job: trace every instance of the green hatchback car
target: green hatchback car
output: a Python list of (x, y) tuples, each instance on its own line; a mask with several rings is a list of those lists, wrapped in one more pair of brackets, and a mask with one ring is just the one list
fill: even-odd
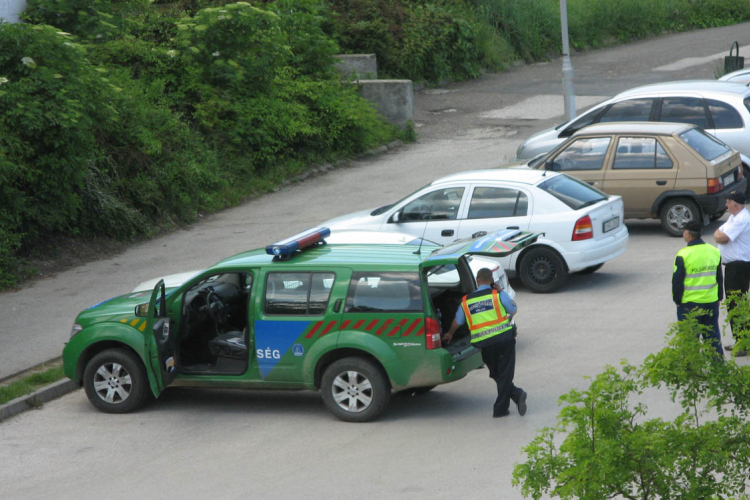
[[(483, 364), (477, 350), (470, 345), (467, 330), (448, 346), (441, 346), (441, 331), (448, 328), (462, 297), (477, 287), (465, 256), (472, 254), (499, 257), (518, 250), (534, 242), (539, 234), (508, 230), (457, 242), (446, 247), (397, 245), (326, 244), (327, 228), (315, 228), (273, 245), (227, 258), (174, 288), (166, 288), (162, 279), (153, 290), (125, 294), (89, 307), (77, 316), (70, 338), (63, 351), (65, 374), (84, 387), (91, 404), (107, 413), (124, 413), (137, 409), (150, 396), (158, 397), (168, 386), (264, 389), (320, 389), (325, 405), (341, 420), (363, 422), (376, 418), (387, 405), (393, 391), (426, 392), (437, 385), (455, 381)], [(430, 280), (430, 276), (455, 276), (455, 280)]]

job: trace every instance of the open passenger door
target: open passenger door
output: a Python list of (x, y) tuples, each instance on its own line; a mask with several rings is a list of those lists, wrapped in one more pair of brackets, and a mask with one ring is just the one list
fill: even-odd
[(142, 308), (147, 304), (142, 304), (136, 307), (136, 316), (146, 316), (145, 337), (146, 350), (148, 354), (150, 366), (155, 376), (160, 393), (176, 379), (177, 372), (175, 358), (175, 336), (171, 329), (170, 319), (167, 314), (165, 286), (164, 280), (159, 280), (152, 292), (146, 311)]
[(507, 256), (522, 249), (534, 243), (542, 233), (537, 233), (514, 230), (501, 230), (476, 238), (470, 238), (459, 240), (451, 244), (433, 251), (420, 265), (421, 268), (451, 264), (456, 264), (464, 255), (479, 255), (498, 258)]

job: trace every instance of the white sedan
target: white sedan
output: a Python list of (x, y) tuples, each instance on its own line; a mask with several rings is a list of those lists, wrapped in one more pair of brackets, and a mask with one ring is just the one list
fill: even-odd
[(501, 259), (500, 264), (512, 276), (517, 275), (532, 292), (553, 292), (566, 282), (569, 272), (594, 272), (606, 262), (622, 254), (626, 248), (628, 233), (623, 223), (623, 204), (620, 196), (610, 196), (587, 184), (565, 174), (520, 168), (483, 170), (459, 173), (439, 179), (396, 203), (335, 218), (321, 224), (333, 231), (344, 229), (362, 229), (401, 232), (445, 245), (455, 240), (504, 229), (513, 229), (545, 233), (535, 244)]

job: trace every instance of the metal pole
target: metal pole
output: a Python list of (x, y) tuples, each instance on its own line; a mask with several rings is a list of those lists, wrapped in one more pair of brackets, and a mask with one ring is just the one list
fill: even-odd
[(562, 34), (563, 58), (562, 68), (564, 100), (565, 115), (568, 121), (572, 120), (576, 116), (575, 93), (573, 83), (573, 69), (570, 60), (570, 56), (568, 34), (567, 9), (566, 0), (560, 0), (560, 6)]

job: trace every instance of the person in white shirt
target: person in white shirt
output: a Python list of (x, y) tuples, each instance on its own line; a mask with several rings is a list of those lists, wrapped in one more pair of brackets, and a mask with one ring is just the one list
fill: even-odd
[[(715, 231), (714, 238), (721, 253), (721, 259), (725, 266), (724, 280), (725, 296), (729, 301), (727, 305), (728, 311), (732, 311), (737, 305), (730, 298), (730, 293), (737, 293), (746, 294), (750, 286), (750, 212), (745, 208), (746, 198), (743, 192), (733, 191), (727, 197), (726, 206), (730, 216), (725, 224)], [(737, 340), (740, 329), (747, 329), (747, 325), (740, 325), (734, 320), (731, 325), (734, 338)], [(746, 351), (735, 352), (735, 356), (746, 356)], [(725, 349), (729, 350), (733, 349), (733, 345), (725, 345)]]

